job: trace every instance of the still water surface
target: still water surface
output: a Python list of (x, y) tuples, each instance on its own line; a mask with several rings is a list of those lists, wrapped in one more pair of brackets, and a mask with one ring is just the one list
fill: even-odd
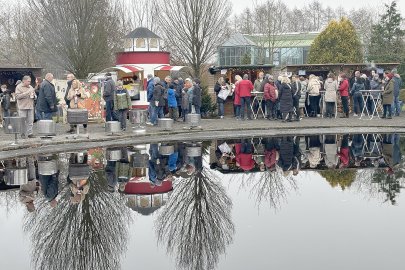
[(401, 266), (405, 235), (404, 199), (401, 193), (404, 184), (403, 139), (394, 134), (360, 134), (350, 135), (268, 138), (133, 146), (110, 149), (92, 149), (78, 153), (49, 154), (2, 161), (1, 177), (10, 185), (12, 171), (26, 169), (27, 183), (18, 187), (1, 184), (0, 202), (0, 263), (1, 269), (384, 269)]

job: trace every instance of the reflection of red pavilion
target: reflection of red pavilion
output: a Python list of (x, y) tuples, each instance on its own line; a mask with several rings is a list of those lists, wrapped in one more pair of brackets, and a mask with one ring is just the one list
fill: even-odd
[(127, 206), (133, 210), (143, 215), (149, 215), (151, 214), (162, 206), (166, 204), (171, 191), (173, 190), (172, 181), (167, 180), (163, 181), (161, 186), (152, 186), (149, 181), (136, 181), (140, 179), (136, 177), (130, 180), (126, 186), (124, 193), (127, 194), (128, 199)]

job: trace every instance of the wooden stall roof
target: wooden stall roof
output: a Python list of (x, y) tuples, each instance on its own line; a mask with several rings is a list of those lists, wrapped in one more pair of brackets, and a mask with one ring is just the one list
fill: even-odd
[(400, 63), (327, 63), (323, 64), (311, 64), (289, 65), (285, 66), (281, 69), (284, 71), (291, 72), (296, 72), (299, 70), (316, 71), (320, 71), (334, 69), (335, 71), (338, 67), (341, 70), (348, 69), (352, 69), (354, 70), (359, 69), (363, 69), (384, 68), (389, 68), (391, 69), (396, 67), (400, 65)]
[(21, 66), (5, 65), (1, 65), (0, 63), (0, 70), (8, 70), (6, 71), (11, 70), (40, 70), (44, 68), (41, 67), (33, 67)]
[(230, 65), (228, 66), (217, 66), (213, 67), (220, 70), (219, 71), (223, 69), (270, 69), (274, 68), (274, 65)]

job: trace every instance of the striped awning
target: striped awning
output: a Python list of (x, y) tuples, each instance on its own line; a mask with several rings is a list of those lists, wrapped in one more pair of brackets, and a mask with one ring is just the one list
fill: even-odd
[(186, 68), (186, 66), (175, 66), (165, 65), (161, 65), (163, 66), (159, 66), (154, 69), (156, 71), (179, 71), (184, 68)]
[(133, 65), (118, 65), (120, 66), (111, 67), (106, 69), (101, 72), (104, 73), (102, 72), (114, 71), (121, 71), (125, 73), (134, 73), (138, 72), (143, 71), (143, 68)]

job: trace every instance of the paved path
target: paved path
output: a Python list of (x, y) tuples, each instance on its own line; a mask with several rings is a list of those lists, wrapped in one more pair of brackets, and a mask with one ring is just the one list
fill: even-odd
[[(336, 119), (306, 118), (299, 122), (283, 123), (280, 121), (257, 120), (249, 121), (237, 121), (233, 118), (201, 120), (202, 129), (190, 130), (185, 130), (186, 124), (182, 123), (175, 123), (173, 131), (161, 131), (158, 127), (147, 127), (145, 134), (136, 134), (132, 132), (130, 123), (128, 126), (129, 130), (119, 135), (110, 136), (105, 133), (103, 124), (89, 124), (88, 131), (90, 139), (84, 138), (75, 139), (71, 138), (66, 138), (69, 127), (68, 125), (57, 124), (57, 136), (50, 140), (44, 140), (39, 138), (20, 140), (18, 146), (10, 146), (13, 140), (13, 136), (0, 131), (0, 159), (8, 157), (52, 151), (60, 152), (68, 150), (76, 150), (104, 146), (115, 146), (125, 144), (133, 144), (153, 142), (195, 140), (205, 140), (221, 138), (231, 138), (251, 136), (265, 136), (289, 134), (348, 133), (381, 133), (388, 132), (405, 133), (405, 117), (396, 117), (390, 120), (380, 119), (367, 120), (354, 118), (346, 119)], [(34, 133), (36, 133), (36, 128), (34, 124)]]

